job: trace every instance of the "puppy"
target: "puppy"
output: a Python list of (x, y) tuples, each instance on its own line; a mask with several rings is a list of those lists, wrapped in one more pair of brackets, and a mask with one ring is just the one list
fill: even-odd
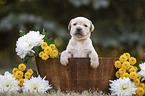
[(99, 66), (99, 62), (98, 55), (94, 48), (92, 44), (92, 42), (90, 38), (91, 32), (93, 32), (94, 28), (94, 26), (91, 21), (84, 17), (77, 17), (73, 19), (72, 19), (69, 24), (68, 26), (68, 30), (70, 30), (70, 35), (72, 36), (65, 51), (64, 50), (61, 54), (60, 60), (61, 64), (66, 66), (68, 63), (68, 59), (72, 57), (84, 58), (89, 56), (90, 58), (90, 63), (91, 67), (96, 68)]

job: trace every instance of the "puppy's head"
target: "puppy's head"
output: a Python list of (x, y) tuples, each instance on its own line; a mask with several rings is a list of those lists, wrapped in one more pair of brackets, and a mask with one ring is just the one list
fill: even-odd
[(94, 26), (91, 21), (84, 17), (77, 17), (73, 19), (72, 19), (69, 24), (68, 26), (68, 30), (70, 30), (70, 32), (71, 36), (77, 39), (78, 40), (82, 40), (87, 38), (90, 37), (91, 33), (92, 31), (93, 33), (94, 27)]

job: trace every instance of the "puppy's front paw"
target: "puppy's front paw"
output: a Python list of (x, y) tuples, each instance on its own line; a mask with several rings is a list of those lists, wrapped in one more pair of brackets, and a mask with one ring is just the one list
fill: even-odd
[(91, 62), (90, 66), (95, 69), (96, 68), (100, 65), (99, 64), (98, 60), (91, 60)]
[(62, 58), (60, 58), (60, 63), (65, 66), (68, 64), (68, 59), (64, 57)]

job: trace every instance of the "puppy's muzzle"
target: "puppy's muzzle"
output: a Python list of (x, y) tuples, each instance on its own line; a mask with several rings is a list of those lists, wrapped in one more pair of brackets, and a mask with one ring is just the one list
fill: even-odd
[(83, 28), (80, 27), (76, 28), (75, 36), (76, 35), (84, 35), (82, 33), (82, 29)]

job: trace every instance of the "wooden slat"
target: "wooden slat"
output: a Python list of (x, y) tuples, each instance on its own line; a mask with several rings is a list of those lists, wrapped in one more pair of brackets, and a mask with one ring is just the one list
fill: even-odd
[(81, 92), (85, 90), (97, 90), (97, 89), (101, 90), (105, 92), (109, 92), (109, 80), (113, 80), (116, 70), (114, 67), (114, 63), (116, 60), (116, 58), (108, 58), (100, 57), (99, 60), (100, 64), (98, 68), (96, 69), (92, 69), (94, 68), (90, 67), (90, 59), (88, 58), (70, 58), (69, 60), (69, 64), (66, 66), (62, 66), (60, 63), (60, 59), (58, 58), (51, 59), (53, 58), (51, 58), (46, 61), (44, 61), (40, 58), (36, 58), (36, 62), (38, 70), (39, 73), (42, 77), (47, 76), (46, 78), (50, 83), (54, 89), (64, 91), (70, 91)]

